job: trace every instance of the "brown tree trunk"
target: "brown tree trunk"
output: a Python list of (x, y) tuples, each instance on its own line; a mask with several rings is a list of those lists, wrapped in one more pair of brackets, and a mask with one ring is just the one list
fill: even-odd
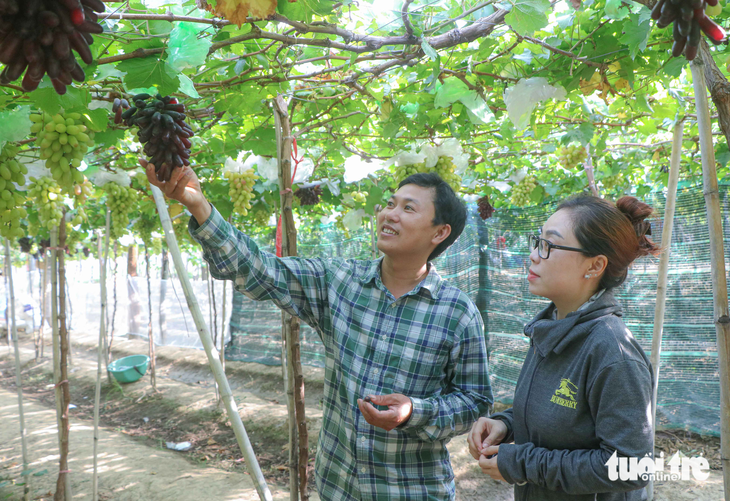
[(138, 250), (136, 245), (131, 245), (128, 250), (127, 285), (129, 302), (128, 311), (128, 332), (132, 334), (139, 335), (142, 329), (140, 323), (140, 316), (142, 312), (142, 307), (139, 296), (138, 290), (131, 279), (138, 277), (137, 264), (138, 266)]
[[(58, 317), (59, 327), (60, 353), (60, 383), (62, 400), (61, 401), (61, 428), (59, 473), (54, 501), (71, 501), (67, 496), (67, 489), (70, 484), (65, 478), (69, 473), (68, 465), (69, 439), (70, 426), (69, 415), (70, 391), (68, 377), (68, 332), (66, 326), (66, 295), (65, 260), (64, 251), (58, 252), (59, 313)], [(63, 217), (59, 229), (59, 246), (61, 250), (65, 247), (66, 234), (65, 221)]]
[[(288, 381), (288, 393), (293, 392), (296, 426), (296, 442), (298, 446), (298, 457), (293, 457), (290, 453), (290, 461), (297, 464), (298, 488), (300, 499), (304, 501), (309, 499), (307, 489), (308, 478), (307, 474), (308, 458), (308, 432), (306, 424), (304, 397), (304, 382), (300, 358), (300, 323), (298, 318), (282, 313), (282, 342), (286, 344), (286, 361)], [(292, 184), (292, 170), (291, 165), (292, 143), (291, 122), (283, 96), (277, 96), (274, 103), (277, 127), (277, 152), (279, 156), (279, 174), (282, 227), (282, 256), (297, 256), (297, 232), (293, 216), (292, 206), (293, 196), (291, 188)], [(295, 446), (291, 442), (290, 447)], [(291, 498), (295, 498), (293, 492)]]
[(730, 83), (720, 70), (712, 57), (709, 47), (703, 36), (701, 41), (699, 55), (703, 64), (702, 67), (706, 82), (707, 89), (709, 90), (711, 98), (717, 109), (718, 113), (718, 122), (720, 129), (724, 135), (729, 146), (730, 144)]

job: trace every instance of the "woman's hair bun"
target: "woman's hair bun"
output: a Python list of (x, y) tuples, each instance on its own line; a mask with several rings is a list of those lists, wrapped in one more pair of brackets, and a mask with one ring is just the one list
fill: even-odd
[(656, 254), (660, 250), (659, 246), (650, 240), (646, 235), (651, 235), (651, 223), (645, 219), (653, 214), (653, 209), (647, 204), (632, 196), (625, 196), (616, 201), (616, 206), (629, 220), (634, 228), (639, 241), (640, 253), (637, 257), (649, 254)]

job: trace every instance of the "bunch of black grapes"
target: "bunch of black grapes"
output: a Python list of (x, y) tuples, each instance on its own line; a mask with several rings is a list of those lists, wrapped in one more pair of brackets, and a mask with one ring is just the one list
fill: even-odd
[(687, 60), (693, 60), (697, 54), (702, 32), (715, 44), (720, 44), (725, 38), (725, 30), (708, 17), (711, 12), (715, 12), (718, 7), (718, 0), (659, 0), (651, 12), (651, 17), (657, 21), (656, 26), (662, 29), (673, 22), (673, 34), (674, 42), (672, 48), (672, 56), (677, 57), (684, 53)]
[(134, 105), (122, 113), (121, 117), (125, 124), (129, 126), (135, 125), (139, 127), (137, 135), (139, 140), (144, 146), (144, 151), (155, 168), (156, 175), (159, 181), (168, 181), (175, 167), (180, 167), (190, 165), (190, 151), (191, 143), (190, 139), (194, 134), (193, 130), (185, 121), (185, 107), (175, 97), (158, 95), (154, 97), (148, 94), (137, 94), (132, 99)]
[(101, 0), (0, 0), (0, 61), (6, 65), (0, 76), (0, 83), (6, 84), (16, 80), (25, 72), (22, 82), (22, 88), (29, 92), (36, 89), (43, 77), (47, 73), (57, 93), (64, 94), (68, 85), (74, 80), (81, 82), (85, 80), (85, 74), (71, 50), (76, 51), (86, 64), (92, 63), (93, 57), (89, 46), (93, 43), (92, 33), (103, 33), (103, 28), (98, 22), (97, 12), (104, 12), (105, 7)]

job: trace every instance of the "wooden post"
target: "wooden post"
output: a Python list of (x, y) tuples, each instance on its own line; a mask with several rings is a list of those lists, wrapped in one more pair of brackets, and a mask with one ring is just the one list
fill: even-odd
[(24, 501), (29, 501), (30, 497), (30, 483), (31, 475), (27, 474), (29, 461), (28, 460), (26, 430), (24, 417), (21, 366), (15, 310), (15, 302), (12, 272), (12, 266), (9, 242), (8, 238), (5, 238), (5, 252), (6, 274), (8, 287), (7, 291), (10, 307), (10, 314), (11, 330), (14, 348), (16, 381), (20, 428), (22, 458), (23, 466), (23, 472), (26, 473), (24, 487), (24, 493), (23, 497)]
[(268, 501), (273, 501), (272, 495), (267, 485), (244, 427), (229, 385), (211, 338), (209, 329), (205, 321), (185, 268), (162, 192), (155, 186), (150, 186), (153, 195), (169, 249), (191, 313), (195, 322), (197, 330), (206, 353), (212, 372), (221, 392), (221, 396), (226, 408), (227, 414), (248, 468), (250, 474), (261, 500)]
[(716, 329), (720, 384), (721, 452), (721, 461), (723, 466), (724, 486), (724, 498), (730, 500), (730, 326), (730, 313), (728, 309), (728, 297), (724, 253), (723, 234), (718, 185), (712, 137), (711, 122), (701, 59), (696, 58), (690, 65), (692, 74), (698, 126), (699, 130), (704, 190), (710, 239), (711, 268), (714, 303), (714, 321)]
[[(658, 270), (656, 301), (651, 354), (651, 361), (653, 373), (652, 416), (653, 428), (656, 434), (656, 414), (661, 348), (667, 288), (668, 268), (673, 227), (682, 144), (682, 138), (684, 122), (683, 118), (675, 122), (673, 137), (666, 201), (663, 220), (662, 243), (663, 252), (660, 258)], [(648, 501), (652, 501), (654, 494), (654, 483), (651, 479), (647, 487)]]
[(60, 251), (58, 255), (58, 306), (59, 310), (58, 319), (58, 336), (60, 343), (59, 369), (60, 373), (57, 385), (61, 389), (60, 446), (59, 472), (54, 501), (71, 501), (72, 497), (68, 461), (70, 424), (69, 415), (70, 391), (68, 377), (68, 354), (69, 350), (68, 333), (66, 326), (66, 299), (65, 258), (63, 248), (65, 247), (66, 233), (65, 211), (60, 223), (58, 237)]
[[(295, 414), (289, 413), (290, 418), (295, 417), (295, 423), (290, 423), (290, 487), (292, 491), (289, 499), (296, 500), (295, 493), (298, 484), (299, 495), (303, 501), (308, 499), (307, 487), (308, 443), (304, 399), (304, 384), (300, 358), (300, 326), (299, 319), (282, 312), (282, 340), (286, 346), (286, 361), (282, 359), (282, 364), (286, 363), (287, 371), (286, 382), (287, 386), (288, 404), (294, 406)], [(277, 140), (282, 228), (282, 255), (286, 256), (297, 256), (297, 233), (292, 210), (293, 195), (292, 190), (292, 172), (291, 165), (292, 139), (291, 126), (286, 102), (280, 94), (274, 101)], [(298, 458), (294, 454), (295, 442), (298, 446)]]
[(159, 315), (159, 324), (161, 336), (161, 344), (164, 345), (166, 340), (167, 333), (166, 312), (164, 308), (167, 290), (167, 282), (169, 279), (169, 267), (168, 250), (165, 244), (163, 245), (162, 254), (161, 275), (160, 292)]
[(98, 457), (99, 427), (99, 416), (102, 368), (104, 365), (104, 340), (106, 336), (107, 286), (106, 288), (107, 266), (109, 251), (110, 217), (110, 210), (107, 208), (105, 235), (104, 252), (102, 256), (102, 235), (98, 236), (97, 241), (100, 269), (101, 309), (100, 320), (99, 337), (97, 351), (97, 374), (95, 390), (94, 413), (93, 459), (92, 496), (92, 501), (98, 501)]

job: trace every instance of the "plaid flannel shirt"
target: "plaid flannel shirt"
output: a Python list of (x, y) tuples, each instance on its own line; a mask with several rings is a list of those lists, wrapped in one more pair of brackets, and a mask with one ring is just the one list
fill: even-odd
[[(369, 261), (333, 259), (280, 258), (260, 250), (252, 240), (234, 228), (214, 209), (203, 226), (191, 217), (189, 228), (191, 234), (201, 245), (214, 278), (232, 280), (236, 289), (251, 299), (272, 301), (285, 311), (303, 320), (319, 333), (326, 351), (323, 416), (315, 465), (317, 486), (322, 500), (452, 500), (455, 494), (454, 477), (446, 444), (452, 437), (467, 432), (479, 416), (487, 414), (492, 401), (483, 326), (479, 312), (468, 296), (442, 279), (432, 265), (426, 278), (409, 293), (397, 299), (383, 286), (380, 276), (381, 259)], [(413, 404), (412, 415), (406, 423), (389, 432), (366, 423), (357, 405), (357, 399), (368, 395), (398, 393), (409, 396)]]

